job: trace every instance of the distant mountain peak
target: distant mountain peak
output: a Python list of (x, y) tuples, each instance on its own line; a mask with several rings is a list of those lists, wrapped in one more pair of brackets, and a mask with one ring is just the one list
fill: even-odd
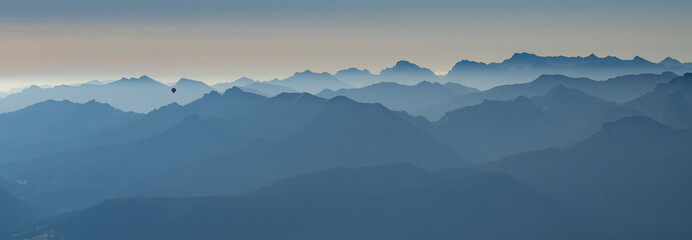
[(538, 60), (542, 57), (536, 56), (538, 55), (531, 53), (523, 52), (521, 53), (514, 53), (510, 58), (503, 61), (503, 63), (514, 63), (529, 62), (533, 62)]
[(235, 94), (240, 93), (245, 93), (241, 88), (237, 86), (233, 86), (233, 87), (226, 90), (223, 94), (224, 96), (227, 95)]
[(328, 100), (330, 102), (350, 103), (357, 103), (357, 102), (345, 96), (343, 96), (339, 95), (339, 96), (334, 97)]
[(307, 95), (310, 96), (315, 96), (311, 94), (306, 92), (282, 92), (271, 99), (291, 98), (300, 97)]
[(658, 64), (666, 66), (666, 67), (679, 66), (683, 65), (683, 63), (682, 63), (676, 59), (674, 59), (670, 57), (666, 57), (665, 59), (658, 63)]
[(26, 88), (23, 90), (21, 91), (24, 92), (28, 92), (35, 91), (43, 89), (42, 88), (36, 85), (31, 85), (30, 87)]
[(234, 82), (237, 81), (249, 81), (247, 80), (251, 81), (255, 81), (254, 80), (245, 76), (242, 76), (242, 77), (234, 81)]
[(520, 105), (521, 106), (532, 106), (535, 104), (527, 97), (522, 95), (517, 97), (512, 101), (515, 103)]
[(669, 128), (654, 120), (648, 117), (640, 116), (636, 116), (632, 117), (625, 117), (617, 120), (613, 122), (603, 124), (602, 133), (623, 133), (638, 132), (650, 130), (665, 130)]
[(244, 76), (238, 79), (233, 81), (232, 83), (236, 84), (236, 86), (239, 85), (245, 85), (250, 84), (256, 82), (256, 81), (250, 78)]
[(211, 92), (204, 94), (202, 98), (215, 97), (222, 96), (219, 92), (215, 91), (211, 91)]
[(482, 62), (467, 60), (461, 60), (455, 64), (455, 68), (458, 65), (487, 65), (486, 63)]
[(98, 80), (92, 80), (85, 83), (86, 84), (97, 85), (101, 85), (104, 83)]
[(155, 81), (155, 80), (146, 75), (143, 75), (138, 78), (130, 78), (130, 80), (135, 81)]
[(435, 75), (430, 69), (421, 67), (408, 61), (402, 60), (396, 63), (393, 67), (383, 69), (380, 73), (380, 75), (383, 79), (383, 81), (387, 81), (407, 84), (408, 85), (414, 85), (422, 81), (426, 80), (431, 81), (435, 81), (439, 80), (439, 76)]
[(412, 63), (412, 62), (404, 60), (401, 60), (397, 62), (394, 67), (397, 68), (421, 68), (417, 65)]
[(531, 99), (538, 105), (548, 106), (553, 105), (568, 104), (584, 104), (591, 103), (600, 105), (607, 104), (605, 100), (585, 93), (577, 88), (571, 88), (567, 87), (561, 84), (553, 88), (546, 94), (542, 96)]
[(206, 84), (200, 81), (190, 79), (186, 78), (180, 78), (175, 85), (178, 86), (178, 85), (189, 84), (197, 84), (201, 85), (202, 84), (206, 85)]
[(109, 84), (133, 83), (157, 83), (162, 84), (157, 81), (145, 75), (140, 76), (142, 77), (136, 78), (135, 77), (129, 78), (124, 78), (124, 77), (119, 80), (115, 81)]
[(297, 72), (293, 75), (304, 75), (317, 74), (317, 73), (310, 70), (306, 70), (302, 72)]
[(438, 85), (442, 85), (439, 83), (435, 83), (428, 81), (421, 81), (421, 82), (415, 85), (416, 86), (427, 86)]
[(535, 54), (526, 52), (521, 52), (523, 53), (514, 53), (511, 58), (534, 58), (539, 57)]
[(586, 94), (581, 91), (575, 88), (569, 88), (562, 84), (557, 84), (559, 85), (555, 87), (549, 91), (546, 95), (555, 94), (575, 94), (573, 93)]
[(338, 74), (355, 73), (365, 73), (370, 74), (370, 71), (367, 69), (361, 69), (363, 70), (353, 67), (350, 68), (341, 70), (336, 73)]
[(641, 57), (638, 55), (637, 55), (632, 59), (635, 60), (645, 60), (645, 59)]
[(447, 75), (453, 75), (463, 73), (463, 71), (484, 70), (488, 69), (489, 67), (494, 68), (492, 66), (482, 62), (479, 62), (467, 60), (462, 60), (458, 62), (457, 62), (448, 73)]

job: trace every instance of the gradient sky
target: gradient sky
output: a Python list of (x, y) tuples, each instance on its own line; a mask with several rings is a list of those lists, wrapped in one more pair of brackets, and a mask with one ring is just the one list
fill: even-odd
[(245, 76), (261, 80), (286, 77), (298, 71), (306, 70), (334, 72), (347, 67), (367, 68), (376, 73), (403, 58), (438, 72), (448, 71), (458, 60), (501, 61), (516, 52), (531, 52), (541, 55), (557, 55), (584, 56), (593, 53), (599, 56), (611, 55), (629, 59), (637, 55), (657, 62), (669, 55), (684, 62), (692, 62), (692, 0), (627, 0), (600, 1), (532, 0), (528, 1), (498, 0), (367, 1), (363, 0), (337, 1), (301, 0), (293, 1), (265, 0), (225, 1), (212, 0), (1, 0), (0, 5), (0, 90), (35, 84), (60, 84), (146, 75), (165, 82), (172, 82), (183, 76), (211, 83), (229, 81)]

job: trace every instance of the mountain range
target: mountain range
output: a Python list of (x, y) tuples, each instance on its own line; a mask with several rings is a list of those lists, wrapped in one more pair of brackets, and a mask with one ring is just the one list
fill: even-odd
[[(145, 76), (114, 81), (99, 81), (49, 88), (37, 86), (16, 90), (0, 101), (0, 177), (0, 239), (218, 239), (239, 238), (262, 239), (606, 239), (689, 239), (692, 235), (692, 207), (689, 203), (692, 165), (692, 73), (681, 73), (688, 65), (670, 58), (655, 64), (640, 58), (622, 60), (611, 57), (540, 57), (530, 54), (519, 54), (499, 64), (463, 62), (445, 76), (403, 60), (377, 74), (364, 69), (351, 68), (332, 74), (304, 71), (282, 80), (258, 81), (247, 78), (211, 86), (186, 78), (166, 85)], [(543, 74), (529, 82), (504, 85), (481, 91), (464, 83), (474, 72), (488, 76), (507, 74), (521, 79), (539, 71), (578, 71), (585, 75), (649, 70), (654, 73), (628, 74), (599, 81), (577, 75)]]
[(18, 93), (12, 94), (0, 100), (0, 113), (15, 111), (34, 104), (48, 100), (68, 100), (72, 102), (82, 103), (94, 100), (103, 103), (107, 103), (116, 108), (127, 111), (132, 111), (141, 113), (145, 113), (164, 105), (174, 102), (185, 104), (194, 101), (213, 89), (202, 82), (186, 79), (182, 79), (173, 86), (179, 90), (174, 94), (171, 93), (171, 87), (165, 85), (146, 76), (138, 78), (125, 78), (101, 85), (85, 84), (75, 86), (63, 85), (50, 88), (42, 88), (37, 86), (33, 86)]
[(484, 168), (505, 173), (516, 177), (540, 192), (556, 199), (582, 217), (616, 233), (614, 236), (620, 239), (649, 239), (653, 238), (684, 239), (692, 236), (689, 219), (692, 217), (688, 200), (692, 195), (688, 188), (691, 180), (689, 173), (692, 169), (691, 155), (692, 133), (689, 129), (681, 130), (672, 129), (646, 117), (628, 117), (604, 125), (602, 130), (576, 145), (563, 149), (549, 149), (515, 155), (498, 161), (486, 164)]
[(657, 85), (654, 90), (636, 99), (624, 104), (627, 107), (642, 113), (660, 122), (675, 128), (688, 128), (692, 127), (692, 73), (686, 73), (685, 75), (671, 80), (671, 81)]
[(679, 74), (690, 71), (691, 63), (683, 64), (676, 60), (668, 58), (659, 63), (654, 63), (637, 56), (630, 60), (626, 60), (611, 56), (599, 57), (593, 54), (586, 57), (546, 56), (539, 56), (529, 53), (516, 53), (510, 58), (498, 63), (486, 63), (464, 60), (457, 63), (444, 78), (447, 81), (461, 83), (468, 86), (484, 90), (501, 85), (521, 83), (527, 82), (545, 74), (555, 74), (596, 79), (604, 79), (613, 78), (618, 76), (645, 73), (657, 73), (669, 71)]
[[(438, 121), (432, 122), (400, 112), (394, 112), (379, 104), (359, 103), (342, 96), (326, 99), (307, 93), (283, 93), (271, 98), (243, 91), (236, 86), (221, 94), (214, 91), (187, 105), (171, 104), (144, 115), (119, 111), (107, 105), (94, 102), (83, 104), (49, 101), (15, 112), (0, 115), (0, 122), (7, 122), (6, 126), (36, 126), (36, 134), (29, 131), (12, 132), (13, 128), (4, 129), (6, 154), (0, 167), (0, 174), (15, 180), (26, 181), (30, 184), (9, 184), (6, 188), (27, 199), (48, 199), (54, 208), (65, 209), (90, 205), (109, 198), (136, 195), (184, 196), (242, 192), (278, 179), (306, 172), (340, 166), (358, 167), (380, 163), (406, 162), (432, 169), (489, 162), (509, 155), (551, 147), (563, 147), (578, 142), (599, 130), (602, 123), (629, 116), (646, 115), (623, 104), (609, 102), (563, 85), (558, 85), (544, 95), (531, 98), (520, 96), (510, 101), (486, 100), (480, 104), (451, 111)], [(407, 89), (428, 85), (438, 89), (448, 85), (425, 82), (415, 86), (393, 85)], [(658, 86), (681, 85), (690, 75), (685, 75)], [(61, 116), (70, 114), (89, 117), (65, 121)], [(42, 122), (23, 122), (23, 118), (46, 121)], [(234, 174), (229, 174), (222, 169), (238, 169)], [(81, 183), (87, 175), (91, 184)], [(42, 129), (59, 129), (54, 134)], [(242, 184), (225, 184), (228, 182), (246, 182)], [(662, 90), (654, 90), (642, 98)], [(121, 172), (129, 172), (127, 177), (121, 176)], [(129, 189), (119, 193), (113, 189)], [(660, 75), (649, 75), (655, 79)]]
[(436, 169), (471, 164), (465, 158), (410, 122), (379, 104), (359, 103), (344, 97), (336, 97), (328, 100), (306, 93), (283, 93), (271, 98), (244, 92), (236, 87), (226, 91), (223, 95), (213, 92), (196, 101), (184, 106), (172, 104), (142, 116), (136, 115), (137, 119), (80, 139), (59, 142), (57, 147), (78, 145), (80, 148), (63, 148), (64, 152), (56, 151), (0, 166), (1, 175), (28, 183), (6, 186), (22, 197), (44, 203), (59, 210), (87, 206), (106, 199), (140, 194), (150, 196), (184, 196), (217, 194), (244, 191), (281, 178), (316, 170), (339, 166), (361, 166), (385, 163), (411, 163), (430, 169)]
[[(445, 83), (450, 82), (482, 90), (486, 90), (502, 85), (527, 83), (546, 74), (570, 76), (577, 78), (608, 79), (624, 75), (635, 75), (645, 73), (654, 73), (662, 75), (682, 74), (692, 71), (692, 63), (683, 63), (671, 58), (667, 58), (659, 63), (653, 63), (640, 57), (628, 61), (614, 57), (597, 57), (593, 54), (587, 57), (545, 57), (527, 53), (517, 53), (510, 58), (498, 63), (485, 63), (463, 60), (459, 62), (445, 75), (437, 75), (431, 70), (407, 61), (399, 61), (394, 66), (384, 69), (377, 75), (365, 69), (350, 68), (339, 71), (333, 75), (325, 72), (318, 73), (307, 70), (281, 80), (257, 81), (244, 77), (232, 82), (215, 84), (211, 87), (201, 82), (183, 78), (173, 85), (179, 92), (170, 95), (170, 87), (144, 76), (137, 78), (125, 78), (115, 81), (93, 81), (83, 84), (64, 85), (53, 87), (32, 86), (19, 92), (13, 91), (5, 93), (0, 92), (0, 113), (14, 111), (45, 100), (69, 100), (75, 102), (86, 102), (92, 100), (109, 104), (121, 110), (145, 113), (173, 102), (184, 105), (213, 90), (221, 92), (235, 86), (240, 87), (245, 91), (269, 97), (277, 95), (282, 92), (306, 92), (317, 94), (326, 89), (334, 91), (351, 88), (361, 88), (383, 82), (391, 82), (412, 86), (424, 81)], [(457, 100), (427, 109), (421, 109), (415, 113), (434, 119), (441, 117), (446, 111), (482, 102), (483, 98), (476, 97), (462, 100)], [(639, 96), (630, 95), (637, 90), (647, 92), (651, 89), (633, 89), (621, 94), (610, 92), (612, 98), (583, 89), (579, 89), (589, 94), (611, 101), (627, 101)], [(493, 100), (510, 100), (519, 95), (502, 98), (487, 98)], [(536, 95), (544, 94), (551, 86)]]
[(332, 98), (336, 96), (344, 96), (360, 102), (371, 103), (380, 103), (392, 110), (401, 111), (414, 112), (419, 109), (430, 106), (441, 104), (454, 98), (478, 91), (478, 90), (454, 83), (447, 83), (443, 84), (424, 81), (412, 86), (389, 82), (383, 82), (360, 88), (342, 89), (336, 91), (325, 89), (316, 95), (325, 98)]
[(534, 192), (518, 181), (505, 175), (469, 169), (460, 169), (441, 172), (429, 172), (410, 165), (397, 164), (358, 168), (338, 168), (301, 175), (279, 181), (254, 193), (230, 197), (123, 199), (109, 200), (91, 208), (62, 215), (42, 221), (21, 234), (21, 238), (49, 235), (57, 239), (188, 239), (192, 238), (219, 239), (239, 238), (248, 239), (418, 239), (426, 238), (445, 239), (467, 238), (478, 239), (608, 239), (607, 235), (594, 226), (566, 211), (554, 201)]
[(534, 97), (540, 96), (547, 93), (552, 89), (560, 85), (570, 88), (574, 88), (588, 94), (608, 101), (612, 101), (618, 103), (624, 103), (632, 100), (652, 90), (660, 83), (665, 83), (679, 76), (671, 72), (664, 72), (660, 74), (649, 74), (627, 75), (613, 78), (603, 81), (597, 81), (586, 78), (574, 78), (561, 75), (543, 75), (528, 83), (520, 84), (503, 85), (484, 91), (472, 93), (457, 97), (441, 104), (424, 108), (410, 114), (421, 115), (429, 119), (438, 119), (443, 116), (446, 112), (463, 107), (475, 105), (487, 100), (510, 100), (519, 96)]

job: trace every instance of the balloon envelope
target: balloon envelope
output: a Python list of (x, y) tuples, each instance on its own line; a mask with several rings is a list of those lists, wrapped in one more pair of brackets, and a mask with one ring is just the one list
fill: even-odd
[(176, 91), (176, 88), (172, 88), (171, 91), (173, 93), (177, 92)]

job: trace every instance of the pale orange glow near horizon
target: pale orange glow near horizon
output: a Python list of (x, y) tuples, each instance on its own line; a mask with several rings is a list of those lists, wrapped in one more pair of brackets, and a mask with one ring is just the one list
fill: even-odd
[[(521, 5), (505, 2), (494, 4), (470, 1), (468, 5), (440, 8), (452, 4), (444, 1), (430, 6), (413, 4), (389, 10), (387, 4), (343, 10), (321, 6), (308, 12), (285, 12), (280, 9), (253, 9), (227, 17), (214, 15), (204, 19), (192, 21), (175, 19), (173, 15), (156, 20), (139, 17), (102, 19), (88, 16), (81, 19), (21, 18), (3, 21), (0, 28), (0, 91), (31, 85), (51, 85), (80, 83), (96, 79), (107, 80), (147, 75), (164, 82), (171, 82), (183, 77), (204, 81), (210, 84), (231, 81), (244, 76), (259, 80), (288, 77), (294, 73), (306, 70), (332, 73), (350, 67), (364, 68), (376, 73), (400, 60), (407, 60), (438, 73), (448, 72), (459, 60), (499, 62), (518, 52), (528, 52), (544, 56), (585, 56), (592, 54), (632, 59), (636, 54), (656, 63), (669, 56), (684, 62), (692, 62), (692, 25), (688, 24), (692, 19), (679, 5), (688, 3), (672, 1), (668, 4), (655, 4), (643, 1), (632, 4), (617, 2), (601, 6), (563, 2), (551, 5), (541, 1)], [(605, 7), (621, 7), (615, 12), (607, 11)], [(255, 10), (275, 15), (258, 15)]]

